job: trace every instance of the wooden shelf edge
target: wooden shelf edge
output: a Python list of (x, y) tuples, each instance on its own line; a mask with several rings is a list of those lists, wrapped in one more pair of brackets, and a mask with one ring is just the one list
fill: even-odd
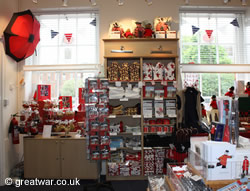
[[(117, 52), (118, 55), (106, 56), (103, 57), (107, 59), (113, 59), (111, 58), (115, 59), (119, 58), (121, 59), (128, 58), (128, 59), (132, 58), (140, 60), (138, 59), (142, 58), (146, 59), (150, 59), (163, 58), (161, 59), (168, 58), (179, 58), (179, 56), (174, 54), (169, 55), (167, 54), (153, 54), (150, 56), (143, 56), (129, 55), (125, 54), (127, 55), (121, 55), (121, 53), (118, 54)], [(115, 54), (117, 53), (112, 53)]]
[(119, 41), (117, 42), (122, 41), (177, 41), (180, 39), (178, 38), (172, 38), (174, 39), (170, 38), (164, 38), (160, 39), (154, 38), (122, 38), (118, 39), (101, 39), (105, 42), (112, 42)]
[(147, 180), (147, 176), (106, 176), (106, 180), (108, 181), (112, 181), (127, 180)]

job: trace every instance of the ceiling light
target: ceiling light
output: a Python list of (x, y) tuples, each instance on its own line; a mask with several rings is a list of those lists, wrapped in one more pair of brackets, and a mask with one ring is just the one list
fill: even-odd
[(152, 5), (152, 0), (144, 0), (146, 1), (148, 5)]
[(189, 0), (185, 0), (185, 4), (188, 5), (189, 4)]
[(124, 0), (117, 0), (118, 2), (119, 7), (120, 6), (124, 5)]
[(68, 6), (68, 0), (62, 0), (63, 4), (61, 5), (65, 7)]
[(224, 4), (226, 4), (232, 0), (223, 0)]
[(246, 6), (247, 5), (246, 0), (241, 0), (243, 6)]
[(33, 3), (37, 4), (38, 2), (38, 0), (32, 0)]
[(92, 5), (92, 6), (96, 6), (97, 5), (96, 0), (89, 0)]

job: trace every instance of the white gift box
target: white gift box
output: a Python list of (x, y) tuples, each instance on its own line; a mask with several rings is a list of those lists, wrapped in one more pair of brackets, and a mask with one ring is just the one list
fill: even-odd
[(176, 38), (176, 31), (167, 31), (167, 34), (166, 35), (168, 39)]
[(157, 39), (162, 38), (166, 38), (166, 32), (164, 31), (156, 31), (155, 34)]

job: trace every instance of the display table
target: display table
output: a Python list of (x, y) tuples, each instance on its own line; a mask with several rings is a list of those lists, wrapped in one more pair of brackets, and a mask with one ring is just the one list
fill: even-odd
[(62, 138), (59, 136), (53, 136), (50, 138), (43, 138), (39, 136), (24, 137), (24, 178), (51, 178), (60, 179), (58, 178), (71, 179), (75, 178), (82, 179), (97, 179), (98, 176), (97, 171), (97, 164), (86, 159), (86, 142), (85, 138), (74, 138), (73, 136), (69, 138)]

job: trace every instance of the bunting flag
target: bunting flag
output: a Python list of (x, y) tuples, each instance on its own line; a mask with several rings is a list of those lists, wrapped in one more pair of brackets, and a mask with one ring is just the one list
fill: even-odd
[(193, 35), (201, 29), (198, 27), (196, 27), (192, 25), (192, 27)]
[(51, 30), (51, 39), (52, 39), (60, 33), (53, 30)]
[(96, 18), (94, 18), (89, 24), (94, 25), (92, 26), (96, 26)]
[(205, 30), (207, 34), (207, 35), (210, 39), (213, 32), (213, 30)]
[(66, 38), (68, 43), (70, 43), (72, 38), (72, 33), (66, 33), (64, 34)]
[(239, 24), (237, 18), (236, 18), (231, 22), (229, 23), (232, 24), (234, 26), (239, 27)]

